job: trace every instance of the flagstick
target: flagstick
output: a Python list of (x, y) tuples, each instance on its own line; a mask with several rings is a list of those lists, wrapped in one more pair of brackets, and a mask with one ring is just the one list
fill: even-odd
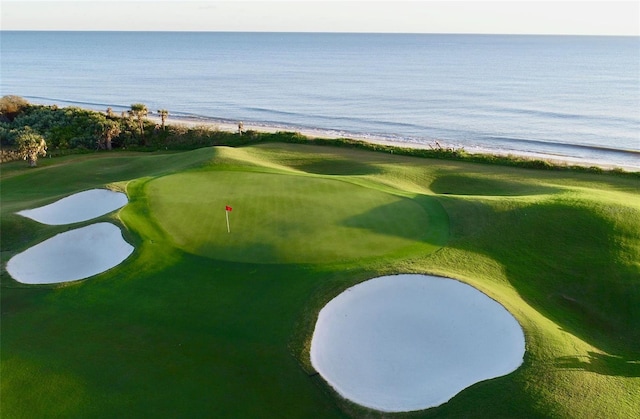
[(228, 233), (230, 233), (229, 216), (229, 211), (225, 210), (226, 218), (227, 227)]

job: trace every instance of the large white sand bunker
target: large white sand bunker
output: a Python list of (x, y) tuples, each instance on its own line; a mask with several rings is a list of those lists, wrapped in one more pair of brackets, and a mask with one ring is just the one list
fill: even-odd
[(25, 210), (18, 212), (18, 214), (27, 217), (44, 224), (53, 225), (61, 225), (85, 221), (101, 216), (122, 207), (127, 204), (128, 200), (126, 194), (105, 189), (92, 189), (68, 196), (48, 205), (33, 209)]
[(502, 306), (475, 288), (455, 280), (422, 275), (396, 275), (373, 279), (349, 288), (332, 300), (320, 311), (311, 344), (311, 363), (320, 374), (342, 396), (358, 404), (382, 411), (395, 412), (418, 410), (440, 405), (474, 383), (510, 373), (521, 365), (525, 349), (524, 333), (515, 318)]
[(41, 284), (56, 283), (83, 279), (103, 272), (121, 263), (133, 252), (134, 248), (123, 239), (120, 229), (115, 225), (108, 223), (98, 223), (59, 234), (28, 249), (10, 259), (6, 268), (10, 275), (19, 282), (29, 284)]

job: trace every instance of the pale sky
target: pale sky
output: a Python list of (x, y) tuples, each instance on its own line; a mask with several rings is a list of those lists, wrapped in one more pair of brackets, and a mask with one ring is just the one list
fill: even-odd
[(461, 0), (439, 1), (357, 1), (268, 1), (213, 1), (140, 0), (110, 1), (80, 0), (0, 0), (1, 30), (91, 30), (230, 31), (336, 32), (454, 33), (622, 35), (640, 36), (640, 1), (529, 1), (519, 0), (503, 1)]

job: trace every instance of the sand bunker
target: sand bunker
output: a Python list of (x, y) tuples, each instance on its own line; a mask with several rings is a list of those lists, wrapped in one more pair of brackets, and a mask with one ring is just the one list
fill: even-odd
[(134, 248), (125, 241), (119, 228), (111, 223), (98, 223), (59, 234), (28, 249), (10, 259), (6, 267), (10, 275), (19, 282), (27, 284), (41, 284), (56, 283), (83, 279), (103, 272), (121, 263), (133, 252)]
[(66, 197), (48, 205), (33, 209), (25, 210), (18, 212), (18, 214), (27, 217), (44, 224), (53, 225), (61, 225), (79, 222), (89, 220), (111, 212), (127, 204), (128, 200), (126, 194), (103, 189), (95, 189), (82, 192)]
[(450, 279), (419, 275), (398, 275), (377, 278), (351, 287), (329, 302), (320, 312), (311, 343), (311, 362), (320, 375), (342, 396), (358, 404), (382, 411), (395, 412), (418, 410), (436, 406), (446, 402), (462, 390), (480, 381), (508, 374), (521, 366), (525, 349), (524, 334), (517, 321), (504, 307), (469, 285)]

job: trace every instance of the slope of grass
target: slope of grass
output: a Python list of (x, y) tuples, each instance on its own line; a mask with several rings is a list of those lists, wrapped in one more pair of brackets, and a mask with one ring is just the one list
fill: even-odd
[[(634, 178), (586, 173), (540, 171), (401, 156), (348, 149), (289, 144), (266, 144), (238, 149), (219, 148), (172, 154), (81, 155), (47, 160), (36, 170), (23, 169), (22, 162), (4, 165), (0, 179), (2, 251), (1, 295), (0, 410), (1, 417), (103, 417), (126, 416), (311, 417), (378, 416), (337, 397), (308, 364), (308, 345), (318, 311), (330, 299), (353, 284), (383, 274), (416, 272), (450, 276), (469, 282), (508, 308), (524, 328), (527, 346), (524, 365), (510, 375), (474, 385), (440, 407), (398, 417), (634, 417), (640, 407), (640, 181)], [(45, 204), (77, 191), (105, 185), (127, 190), (131, 203), (109, 219), (123, 227), (126, 238), (137, 247), (134, 255), (119, 267), (87, 280), (61, 285), (27, 286), (16, 283), (3, 269), (10, 256), (66, 227), (44, 226), (13, 214), (17, 210)], [(223, 207), (232, 204), (232, 235), (227, 234)], [(305, 235), (320, 240), (305, 248), (301, 241)], [(332, 242), (325, 250), (321, 241)]]
[[(435, 199), (411, 199), (385, 193), (346, 182), (315, 177), (251, 172), (247, 173), (223, 171), (198, 171), (163, 177), (148, 184), (146, 190), (153, 216), (175, 240), (179, 247), (193, 253), (218, 259), (258, 263), (318, 263), (377, 257), (393, 252), (431, 252), (443, 244), (448, 236), (448, 225), (442, 207)], [(228, 234), (225, 216), (225, 204), (232, 204), (233, 211), (229, 213), (232, 232)], [(428, 213), (436, 214), (432, 220)]]
[(43, 225), (16, 215), (16, 211), (45, 205), (76, 192), (98, 187), (103, 187), (144, 176), (153, 176), (205, 165), (213, 158), (217, 150), (209, 148), (176, 154), (138, 153), (119, 153), (115, 155), (93, 154), (76, 155), (53, 159), (41, 159), (38, 167), (31, 170), (25, 170), (24, 161), (2, 164), (2, 234), (0, 238), (0, 245), (3, 252), (15, 251), (40, 238), (43, 233), (48, 236), (57, 230), (53, 227)]

